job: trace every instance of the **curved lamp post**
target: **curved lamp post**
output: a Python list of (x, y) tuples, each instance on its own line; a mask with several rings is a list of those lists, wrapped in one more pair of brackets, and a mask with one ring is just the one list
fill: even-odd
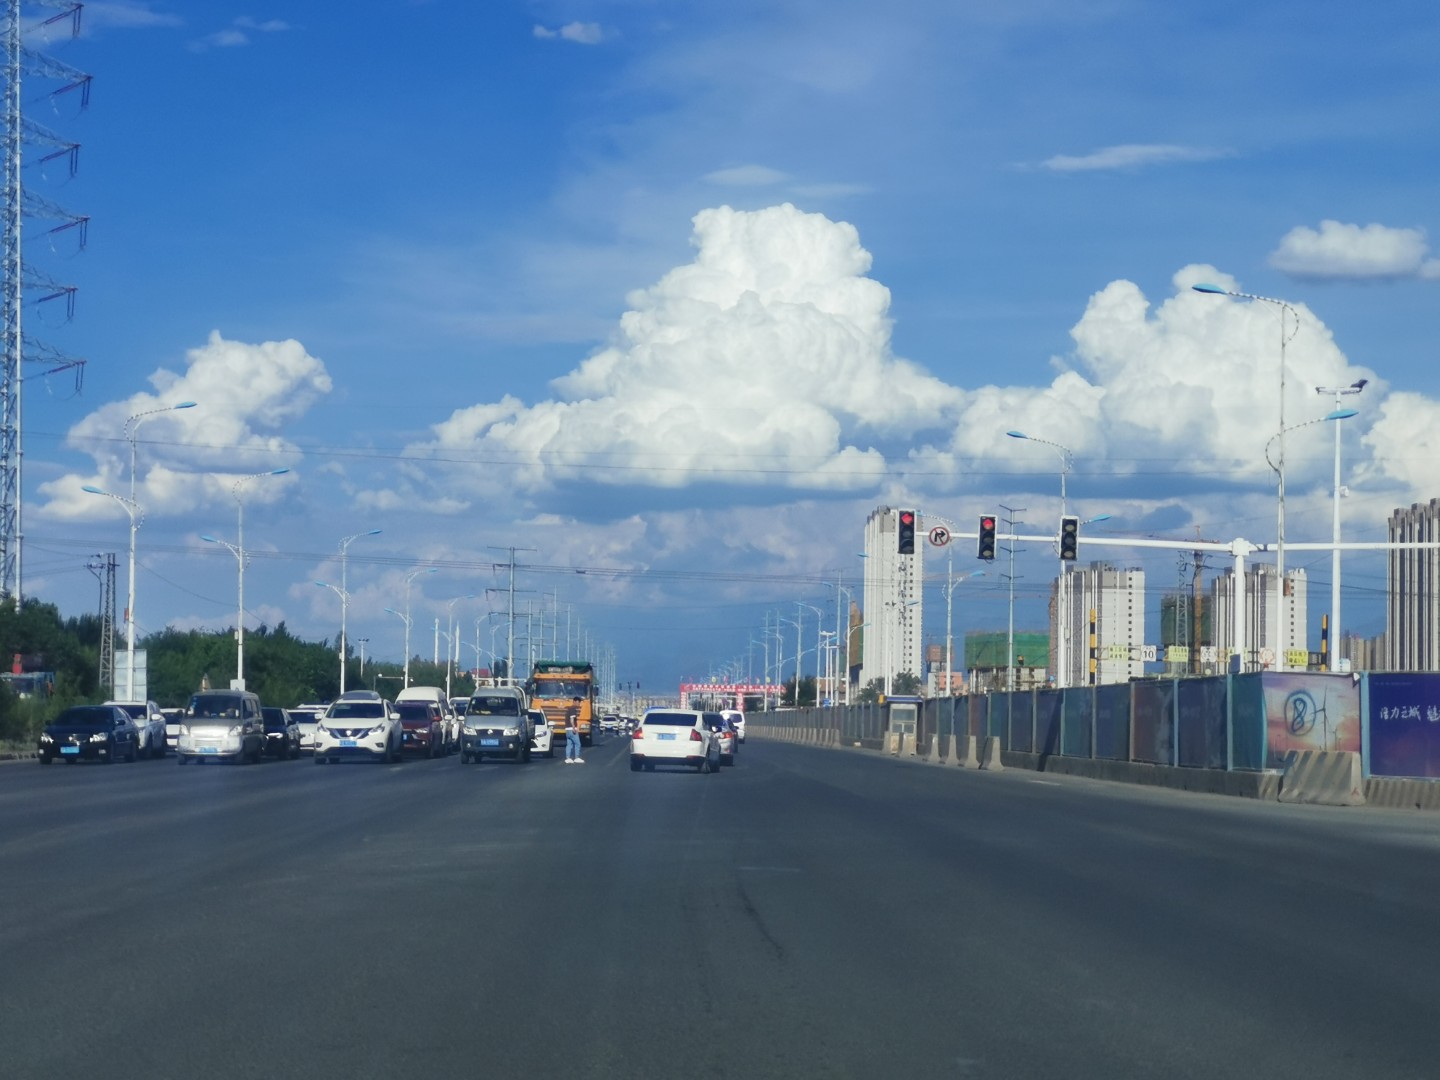
[(404, 581), (405, 587), (405, 612), (403, 616), (405, 627), (405, 637), (404, 642), (405, 652), (403, 672), (403, 687), (407, 689), (410, 684), (410, 636), (412, 624), (410, 609), (411, 585), (415, 577), (424, 574), (432, 574), (438, 572), (438, 568), (432, 567), (422, 567), (411, 571), (405, 575)]
[[(1341, 568), (1341, 552), (1339, 546), (1341, 539), (1341, 427), (1337, 424), (1334, 430), (1334, 473), (1333, 484), (1332, 563), (1331, 608), (1329, 631), (1329, 669), (1333, 672), (1339, 670), (1341, 637), (1341, 601), (1340, 590)], [(1343, 396), (1359, 394), (1368, 383), (1368, 379), (1363, 378), (1345, 387), (1317, 387), (1316, 392), (1322, 394), (1334, 394), (1336, 412), (1341, 410)]]
[(232, 493), (237, 505), (237, 543), (234, 545), (210, 535), (202, 535), (200, 539), (226, 547), (236, 557), (238, 566), (237, 591), (238, 602), (236, 635), (237, 651), (236, 689), (244, 689), (244, 575), (247, 558), (243, 543), (243, 502), (240, 491), (248, 481), (264, 477), (290, 473), (288, 466), (244, 476), (236, 480), (232, 486)]
[[(1286, 624), (1283, 615), (1283, 602), (1285, 575), (1285, 512), (1284, 505), (1285, 483), (1285, 389), (1286, 347), (1299, 330), (1299, 314), (1289, 303), (1280, 299), (1226, 289), (1217, 285), (1201, 283), (1192, 286), (1193, 290), (1202, 293), (1267, 303), (1277, 308), (1280, 319), (1279, 350), (1279, 417), (1276, 437), (1279, 441), (1277, 464), (1272, 465), (1277, 474), (1277, 525), (1276, 568), (1281, 600), (1277, 622), (1277, 671), (1285, 671), (1287, 645)], [(1243, 650), (1244, 642), (1237, 642), (1235, 648)], [(1293, 330), (1289, 324), (1292, 316), (1294, 320)]]
[(341, 627), (339, 648), (340, 662), (340, 681), (339, 688), (341, 693), (345, 693), (348, 655), (347, 643), (348, 575), (348, 547), (355, 540), (364, 537), (378, 535), (383, 531), (377, 528), (345, 537), (340, 541), (339, 548), (341, 567), (341, 583), (339, 589), (335, 590), (341, 597)]
[[(118, 495), (90, 485), (86, 485), (81, 489), (88, 493), (106, 496), (116, 501), (125, 509), (130, 521), (129, 544), (129, 566), (127, 604), (125, 616), (126, 652), (126, 678), (123, 701), (130, 702), (135, 698), (134, 675), (134, 649), (135, 641), (134, 624), (135, 590), (136, 540), (137, 531), (144, 518), (143, 512), (133, 499)], [(118, 693), (118, 688), (112, 687), (111, 692)]]
[[(1345, 420), (1357, 415), (1357, 410), (1338, 408), (1324, 416), (1311, 419), (1287, 428), (1283, 428), (1268, 440), (1265, 449), (1265, 460), (1277, 474), (1282, 474), (1284, 436), (1289, 432), (1320, 423)], [(1285, 603), (1286, 589), (1284, 576), (1277, 570), (1277, 667), (1283, 667), (1285, 662), (1282, 648), (1278, 646), (1284, 643), (1284, 631), (1287, 624)], [(1336, 541), (1338, 544), (1338, 442), (1340, 431), (1338, 423), (1336, 427), (1337, 451), (1336, 463), (1335, 520)], [(1339, 559), (1339, 548), (1333, 550), (1332, 575), (1332, 605), (1337, 605), (1338, 586), (1335, 582), (1334, 568)], [(1279, 440), (1279, 464), (1270, 457), (1270, 449)], [(1280, 486), (1280, 514), (1282, 521), (1284, 516), (1284, 489), (1282, 480)], [(1331, 662), (1333, 671), (1334, 656), (1332, 648)]]

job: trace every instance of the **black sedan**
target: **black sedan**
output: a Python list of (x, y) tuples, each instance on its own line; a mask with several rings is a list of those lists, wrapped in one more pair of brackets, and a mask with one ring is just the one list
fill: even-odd
[(136, 761), (139, 742), (138, 728), (125, 710), (113, 705), (73, 706), (63, 711), (41, 734), (38, 745), (40, 763), (48, 766), (57, 758), (73, 763), (80, 760), (99, 760), (110, 764), (122, 757), (128, 762)]
[(262, 707), (265, 734), (264, 749), (267, 756), (283, 759), (295, 759), (300, 757), (301, 737), (298, 718), (285, 709), (274, 707)]

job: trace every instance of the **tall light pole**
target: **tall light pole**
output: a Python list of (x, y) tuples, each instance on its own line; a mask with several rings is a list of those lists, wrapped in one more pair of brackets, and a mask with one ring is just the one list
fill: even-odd
[(975, 570), (965, 574), (958, 578), (953, 578), (953, 554), (950, 564), (947, 568), (946, 607), (946, 685), (945, 696), (953, 696), (953, 628), (952, 601), (954, 589), (968, 580), (985, 574), (984, 570)]
[[(1331, 607), (1329, 634), (1329, 662), (1331, 672), (1339, 671), (1341, 597), (1340, 588), (1341, 566), (1341, 554), (1339, 546), (1341, 539), (1341, 427), (1337, 424), (1334, 430), (1334, 475), (1333, 479), (1332, 566)], [(1320, 394), (1333, 394), (1336, 413), (1342, 410), (1342, 397), (1359, 394), (1368, 383), (1368, 379), (1363, 378), (1345, 387), (1317, 387), (1316, 392)]]
[[(1068, 670), (1071, 623), (1070, 612), (1071, 593), (1067, 579), (1065, 561), (1061, 559), (1057, 570), (1056, 593), (1056, 632), (1057, 687), (1068, 686)], [(1008, 436), (1049, 446), (1058, 452), (1061, 458), (1060, 489), (1062, 522), (1068, 512), (1066, 486), (1067, 476), (1072, 464), (1073, 458), (1070, 450), (1062, 444), (1010, 429)], [(1012, 629), (1012, 649), (1013, 653), (1013, 633)]]
[(319, 587), (326, 588), (336, 593), (341, 602), (342, 622), (342, 629), (338, 651), (340, 671), (339, 693), (343, 694), (346, 688), (345, 669), (346, 663), (344, 636), (345, 613), (348, 606), (349, 596), (348, 592), (343, 588), (324, 581), (317, 580), (313, 583)]
[(232, 486), (232, 495), (237, 505), (237, 543), (233, 545), (210, 535), (202, 535), (201, 539), (226, 547), (236, 557), (238, 566), (237, 603), (237, 667), (235, 683), (237, 689), (244, 690), (244, 576), (246, 557), (243, 541), (243, 501), (241, 497), (242, 486), (249, 481), (260, 477), (288, 474), (288, 466), (240, 477)]
[[(1192, 285), (1192, 290), (1203, 293), (1261, 302), (1277, 307), (1280, 319), (1279, 348), (1279, 416), (1277, 432), (1278, 444), (1278, 463), (1273, 466), (1277, 474), (1277, 531), (1276, 562), (1277, 584), (1276, 671), (1285, 671), (1287, 646), (1285, 592), (1285, 408), (1286, 347), (1299, 330), (1299, 314), (1288, 302), (1275, 298), (1229, 290), (1213, 284)], [(1291, 316), (1294, 320), (1293, 328), (1289, 326)], [(1236, 648), (1243, 648), (1243, 643), (1236, 643)]]
[[(797, 608), (803, 607), (815, 612), (817, 616), (816, 677), (816, 700), (817, 706), (819, 701), (821, 654), (820, 647), (824, 613), (822, 609), (813, 605), (797, 600)], [(798, 705), (798, 680), (799, 676), (797, 671), (797, 707)]]
[(412, 624), (410, 611), (411, 585), (415, 577), (424, 574), (432, 574), (438, 572), (438, 567), (420, 567), (409, 572), (404, 576), (405, 592), (405, 611), (403, 616), (405, 629), (404, 644), (405, 652), (403, 674), (403, 687), (407, 689), (410, 684), (410, 636)]
[[(126, 678), (123, 701), (130, 702), (135, 699), (134, 674), (134, 646), (135, 642), (134, 627), (136, 541), (137, 529), (143, 521), (143, 513), (133, 499), (118, 495), (86, 484), (82, 489), (88, 493), (102, 495), (115, 500), (125, 509), (130, 521), (129, 544), (129, 581), (125, 625), (127, 644)], [(112, 687), (110, 692), (119, 694), (118, 688)]]
[(355, 639), (358, 645), (359, 661), (359, 674), (362, 685), (363, 685), (365, 655), (365, 647), (369, 640), (368, 636)]
[(131, 522), (129, 550), (127, 599), (125, 615), (125, 631), (127, 647), (127, 670), (124, 700), (132, 703), (135, 699), (134, 670), (136, 582), (136, 534), (144, 516), (136, 497), (137, 451), (137, 434), (139, 426), (148, 418), (161, 413), (196, 407), (196, 402), (187, 401), (144, 411), (130, 416), (124, 425), (124, 433), (129, 445), (129, 499), (89, 486), (83, 487), (86, 492), (106, 495), (121, 503), (126, 510)]
[(446, 689), (447, 699), (451, 693), (451, 686), (452, 670), (454, 663), (458, 658), (458, 640), (455, 635), (454, 605), (462, 600), (474, 599), (476, 594), (471, 593), (455, 597), (447, 601), (448, 628), (449, 632), (446, 636), (447, 642)]
[[(1280, 431), (1267, 442), (1265, 450), (1266, 461), (1274, 471), (1279, 471), (1277, 464), (1270, 457), (1270, 446), (1279, 440), (1283, 443), (1284, 433), (1320, 423), (1348, 419), (1358, 414), (1356, 410), (1338, 407), (1327, 415), (1309, 420)], [(1331, 641), (1332, 649), (1330, 658), (1331, 670), (1335, 670), (1334, 645), (1334, 612), (1338, 611), (1338, 577), (1339, 549), (1337, 545), (1332, 552), (1332, 612)], [(1334, 506), (1333, 543), (1339, 545), (1339, 447), (1340, 427), (1337, 422), (1335, 426), (1336, 444)], [(1282, 577), (1278, 585), (1277, 604), (1282, 625), (1285, 619), (1285, 598), (1284, 581)], [(1343, 392), (1359, 393), (1358, 389), (1335, 390), (1337, 405)]]
[(393, 608), (385, 607), (385, 612), (395, 615), (402, 620), (404, 626), (406, 647), (405, 669), (403, 677), (402, 688), (408, 687), (408, 668), (409, 664), (408, 655), (408, 646), (412, 621), (409, 613), (403, 613)]
[(383, 531), (377, 528), (342, 538), (339, 544), (339, 549), (341, 568), (341, 583), (338, 591), (341, 597), (341, 625), (339, 649), (340, 659), (340, 692), (344, 693), (346, 689), (347, 647), (348, 571), (348, 547), (355, 540), (364, 537), (378, 535)]

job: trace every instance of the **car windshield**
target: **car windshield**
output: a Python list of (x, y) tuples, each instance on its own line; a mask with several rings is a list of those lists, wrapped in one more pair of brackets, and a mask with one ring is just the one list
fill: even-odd
[(535, 696), (548, 699), (562, 698), (567, 699), (578, 697), (584, 699), (589, 696), (591, 683), (587, 680), (564, 678), (537, 678), (535, 682)]
[(238, 719), (242, 714), (242, 702), (240, 698), (229, 696), (204, 696), (198, 695), (192, 699), (189, 712), (192, 719), (198, 720), (215, 719)]
[(519, 699), (512, 696), (475, 696), (470, 699), (466, 712), (467, 716), (471, 715), (484, 716), (496, 715), (501, 716), (516, 716), (520, 715)]
[(112, 723), (114, 715), (110, 707), (92, 706), (82, 706), (65, 709), (54, 721), (55, 726), (109, 727)]
[(427, 703), (407, 702), (405, 703), (397, 703), (396, 710), (403, 721), (429, 720), (431, 716), (431, 708)]
[(383, 703), (367, 701), (344, 701), (333, 703), (327, 715), (327, 719), (335, 720), (340, 719), (375, 719), (384, 718), (385, 712)]
[(136, 720), (148, 717), (148, 707), (142, 703), (124, 703), (117, 706), (126, 712), (131, 718)]
[(690, 727), (694, 726), (697, 718), (694, 714), (679, 712), (654, 712), (646, 715), (643, 721), (646, 726), (655, 725)]

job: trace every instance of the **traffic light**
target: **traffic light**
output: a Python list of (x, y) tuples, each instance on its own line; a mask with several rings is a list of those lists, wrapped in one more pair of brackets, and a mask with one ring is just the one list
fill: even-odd
[(898, 553), (902, 555), (913, 555), (915, 551), (915, 538), (916, 516), (915, 511), (903, 510), (898, 513)]
[(1078, 544), (1080, 519), (1076, 516), (1066, 515), (1061, 518), (1059, 546), (1059, 556), (1062, 561), (1075, 561), (1078, 556)]
[(996, 517), (992, 514), (985, 514), (980, 517), (978, 534), (977, 551), (977, 557), (982, 560), (993, 561), (996, 556)]

